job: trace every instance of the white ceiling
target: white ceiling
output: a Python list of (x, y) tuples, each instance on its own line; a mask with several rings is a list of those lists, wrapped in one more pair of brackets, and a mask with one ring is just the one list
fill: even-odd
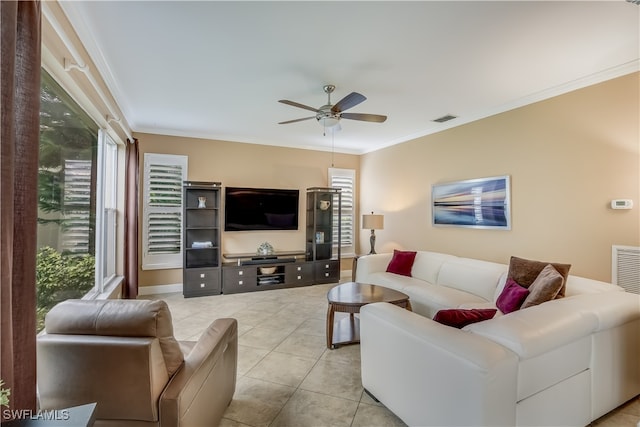
[[(640, 54), (640, 6), (622, 0), (608, 1), (500, 1), (322, 2), (168, 1), (62, 1), (63, 8), (108, 84), (133, 131), (315, 149), (363, 153), (425, 135), (638, 70)], [(343, 119), (334, 139), (314, 120), (282, 125), (277, 122), (315, 115), (311, 112), (276, 102), (287, 99), (318, 108), (327, 102), (322, 85), (336, 84), (333, 103), (354, 90), (369, 98), (348, 112), (388, 115), (386, 123), (369, 123)], [(433, 119), (449, 114), (460, 117), (445, 124), (433, 123)]]

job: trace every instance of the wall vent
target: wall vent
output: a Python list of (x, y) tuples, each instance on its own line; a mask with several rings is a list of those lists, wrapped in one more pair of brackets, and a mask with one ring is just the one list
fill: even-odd
[(621, 286), (628, 292), (640, 294), (640, 247), (612, 245), (612, 283)]
[(443, 123), (456, 118), (458, 117), (453, 115), (448, 114), (448, 115), (443, 116), (433, 120), (434, 122)]

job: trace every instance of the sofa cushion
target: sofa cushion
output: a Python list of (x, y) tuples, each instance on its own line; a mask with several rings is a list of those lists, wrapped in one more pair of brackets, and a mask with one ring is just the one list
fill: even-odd
[(507, 268), (506, 265), (485, 261), (466, 258), (457, 258), (457, 259), (444, 262), (441, 267), (438, 277), (437, 284), (444, 286), (458, 289), (478, 296), (482, 298), (486, 301), (494, 301), (495, 292), (501, 277)]
[(507, 279), (506, 283), (502, 292), (496, 301), (496, 306), (502, 313), (506, 314), (518, 310), (521, 306), (529, 294), (529, 290), (521, 286), (512, 279)]
[(412, 268), (416, 255), (416, 251), (400, 251), (394, 249), (392, 258), (387, 267), (386, 272), (388, 272), (410, 277)]
[(529, 294), (524, 301), (521, 308), (525, 308), (533, 306), (555, 299), (559, 292), (564, 285), (564, 279), (560, 273), (549, 263), (540, 273), (534, 281), (529, 287)]
[(512, 278), (520, 285), (527, 288), (532, 284), (547, 264), (550, 264), (560, 273), (564, 280), (563, 286), (556, 297), (561, 298), (565, 296), (566, 283), (571, 264), (566, 264), (554, 263), (531, 260), (512, 256), (510, 260), (508, 278)]
[[(479, 296), (453, 288), (431, 284), (424, 282), (417, 284), (413, 283), (407, 283), (401, 291), (409, 296), (413, 311), (416, 313), (426, 317), (433, 318), (436, 312), (442, 309), (458, 308), (462, 305), (466, 304), (468, 308), (480, 308), (488, 302)], [(491, 308), (495, 308), (491, 302)]]
[(416, 255), (411, 273), (412, 277), (423, 280), (432, 284), (436, 284), (440, 269), (444, 262), (459, 259), (456, 256), (434, 252), (424, 251), (418, 251)]
[(587, 278), (569, 275), (567, 278), (565, 286), (565, 296), (568, 297), (583, 294), (610, 292), (624, 292), (624, 288), (613, 284)]
[(517, 354), (520, 359), (531, 358), (591, 334), (598, 326), (598, 317), (591, 309), (583, 309), (585, 302), (584, 297), (597, 297), (597, 295), (587, 295), (556, 300), (548, 304), (542, 304), (526, 309), (522, 309), (504, 316), (496, 317), (490, 321), (468, 325), (464, 330), (484, 337), (504, 346)]
[(489, 319), (493, 318), (497, 311), (496, 309), (445, 309), (437, 312), (433, 319), (435, 321), (450, 326), (455, 327), (460, 329), (467, 325)]
[(367, 282), (403, 292), (407, 287), (417, 287), (427, 285), (424, 281), (411, 277), (398, 275), (385, 272), (377, 272), (369, 275), (367, 278)]

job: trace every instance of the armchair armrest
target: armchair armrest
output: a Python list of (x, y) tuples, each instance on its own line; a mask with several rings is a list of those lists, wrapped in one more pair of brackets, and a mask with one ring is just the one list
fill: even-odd
[(185, 357), (184, 363), (171, 379), (160, 398), (160, 425), (164, 427), (169, 426), (217, 425), (231, 400), (235, 390), (237, 370), (237, 361), (238, 341), (237, 320), (229, 318), (222, 318), (216, 320), (207, 328), (193, 348)]
[(513, 352), (487, 339), (442, 324), (387, 303), (373, 303), (361, 308), (361, 370), (363, 387), (409, 425), (515, 425), (516, 376), (518, 358)]

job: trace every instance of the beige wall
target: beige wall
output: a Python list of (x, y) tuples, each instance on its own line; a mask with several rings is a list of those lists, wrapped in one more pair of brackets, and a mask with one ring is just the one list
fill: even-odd
[[(329, 152), (315, 151), (221, 141), (146, 134), (136, 134), (140, 145), (140, 162), (142, 166), (144, 153), (180, 154), (188, 156), (188, 179), (195, 181), (220, 181), (225, 186), (237, 186), (296, 189), (300, 189), (300, 212), (304, 212), (307, 188), (327, 186), (328, 170), (331, 165), (333, 155)], [(223, 253), (253, 252), (263, 241), (269, 241), (276, 250), (305, 250), (305, 216), (300, 214), (298, 231), (246, 232), (222, 232)], [(182, 283), (182, 269), (156, 270), (139, 271), (139, 285), (144, 286)], [(338, 168), (358, 169), (359, 156), (335, 153), (334, 166)]]
[[(377, 232), (376, 252), (390, 251), (396, 248), (430, 250), (506, 263), (511, 255), (573, 264), (571, 274), (611, 281), (611, 246), (615, 244), (639, 246), (640, 242), (640, 141), (639, 74), (635, 73), (475, 122), (362, 156), (360, 168), (360, 207), (362, 212), (371, 210), (385, 214), (385, 229)], [(433, 183), (492, 176), (511, 175), (512, 227), (510, 231), (433, 227), (431, 223), (430, 192)], [(635, 206), (632, 210), (612, 210), (607, 205), (615, 198), (632, 198)], [(360, 248), (367, 247), (368, 236), (364, 232), (360, 236)]]

